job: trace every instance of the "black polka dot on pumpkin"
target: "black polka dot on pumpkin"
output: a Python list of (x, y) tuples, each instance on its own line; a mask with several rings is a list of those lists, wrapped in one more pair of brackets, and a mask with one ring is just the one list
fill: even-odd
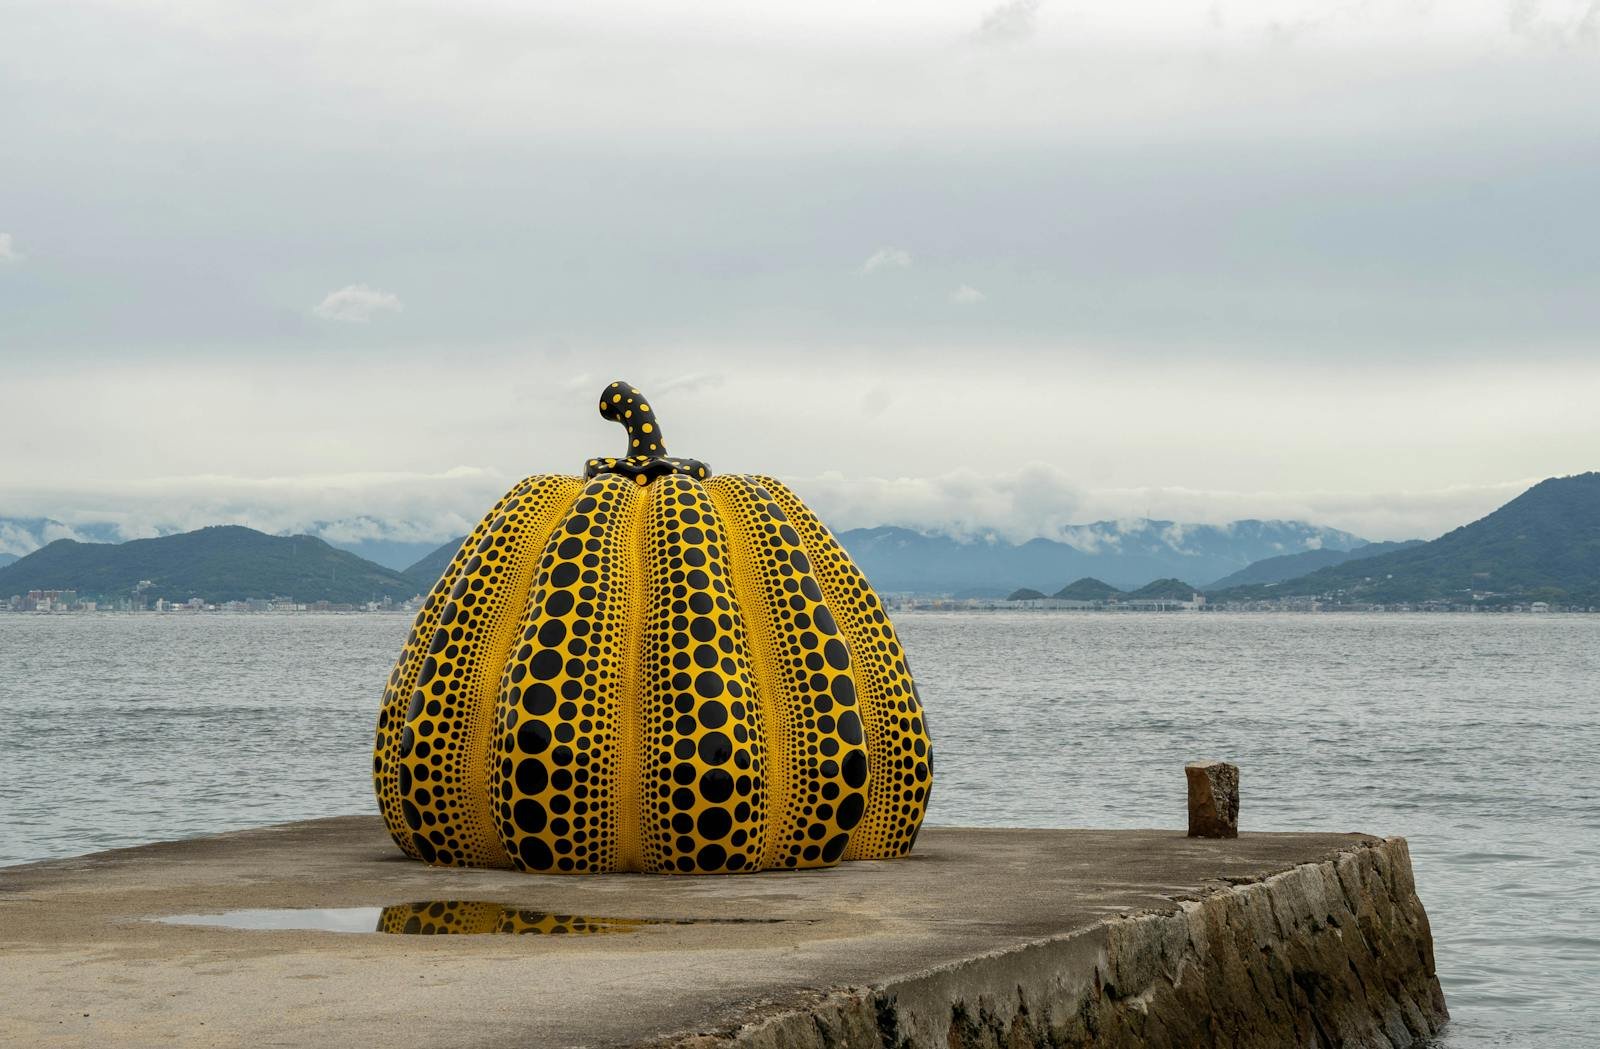
[(528, 757), (516, 764), (515, 784), (518, 791), (529, 796), (541, 794), (549, 784), (548, 773), (542, 761)]
[(529, 665), (533, 676), (539, 680), (546, 681), (553, 679), (561, 673), (563, 666), (563, 660), (560, 652), (554, 650), (546, 649), (538, 652)]
[(854, 710), (844, 710), (837, 718), (837, 729), (840, 736), (849, 744), (860, 745), (863, 741), (863, 733), (862, 724), (859, 717)]
[(523, 837), (520, 843), (519, 857), (527, 867), (537, 870), (548, 870), (553, 866), (555, 858), (549, 846), (540, 838), (536, 836)]
[(513, 809), (513, 819), (519, 829), (526, 834), (537, 834), (545, 829), (547, 817), (544, 807), (537, 801), (530, 798), (524, 798), (516, 803)]
[(530, 755), (541, 754), (552, 742), (552, 731), (546, 723), (536, 720), (528, 720), (517, 731), (517, 746), (523, 752)]
[(732, 830), (732, 816), (725, 808), (713, 807), (702, 811), (696, 823), (696, 828), (702, 838), (713, 841), (720, 840)]
[(833, 679), (831, 690), (833, 700), (842, 705), (851, 705), (857, 700), (854, 686), (849, 677), (841, 675)]
[(734, 792), (735, 781), (730, 773), (720, 768), (714, 768), (703, 774), (700, 780), (700, 793), (707, 801), (718, 803), (728, 800)]
[(724, 764), (733, 756), (733, 744), (727, 735), (719, 731), (711, 731), (701, 737), (698, 746), (700, 760), (712, 766)]
[(535, 682), (530, 684), (522, 696), (521, 702), (524, 709), (529, 715), (540, 716), (548, 714), (556, 705), (557, 697), (553, 689), (547, 684), (543, 682)]

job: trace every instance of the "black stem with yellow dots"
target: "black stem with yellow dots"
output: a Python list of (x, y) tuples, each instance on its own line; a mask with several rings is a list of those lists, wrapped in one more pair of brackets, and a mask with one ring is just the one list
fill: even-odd
[(599, 403), (600, 416), (623, 425), (628, 435), (628, 449), (623, 457), (598, 457), (587, 460), (585, 477), (593, 477), (613, 473), (632, 476), (640, 485), (648, 484), (652, 478), (675, 473), (701, 479), (709, 477), (711, 472), (706, 464), (698, 460), (667, 456), (663, 433), (659, 422), (644, 395), (630, 383), (620, 380), (608, 385), (602, 392)]

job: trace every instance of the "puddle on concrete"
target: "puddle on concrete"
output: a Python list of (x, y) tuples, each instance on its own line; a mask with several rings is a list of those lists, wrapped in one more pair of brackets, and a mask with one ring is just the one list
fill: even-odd
[[(379, 933), (428, 935), (473, 934), (595, 935), (629, 933), (654, 925), (730, 924), (726, 919), (648, 919), (561, 915), (485, 901), (427, 901), (382, 907), (361, 907), (322, 909), (243, 909), (211, 914), (172, 915), (154, 919), (164, 923), (255, 930), (306, 930), (352, 933)], [(761, 923), (774, 919), (754, 919)]]

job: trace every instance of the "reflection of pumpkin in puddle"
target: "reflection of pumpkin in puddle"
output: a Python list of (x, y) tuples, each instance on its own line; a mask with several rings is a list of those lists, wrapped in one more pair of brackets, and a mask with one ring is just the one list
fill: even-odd
[(656, 412), (639, 390), (620, 381), (601, 391), (600, 414), (628, 429), (627, 456), (591, 459), (584, 477), (539, 474), (515, 485), (464, 542), (425, 601), (384, 694), (376, 738), (373, 779), (387, 827), (403, 852), (432, 864), (562, 873), (633, 871), (687, 874), (830, 866), (844, 859), (890, 859), (910, 852), (925, 812), (933, 769), (927, 727), (906, 659), (882, 602), (829, 530), (788, 488), (767, 476), (715, 475), (700, 461), (668, 457)]
[(443, 935), (450, 934), (505, 934), (594, 935), (630, 932), (646, 925), (664, 923), (645, 919), (603, 918), (553, 914), (532, 910), (520, 910), (485, 901), (432, 901), (384, 907), (375, 931), (393, 934)]

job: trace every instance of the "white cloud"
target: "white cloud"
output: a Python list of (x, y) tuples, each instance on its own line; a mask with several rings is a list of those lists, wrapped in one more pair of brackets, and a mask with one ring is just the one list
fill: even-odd
[(950, 301), (959, 305), (974, 305), (986, 301), (987, 297), (983, 292), (971, 286), (963, 284), (951, 294)]
[(0, 232), (0, 264), (9, 263), (18, 263), (26, 257), (16, 249), (13, 234)]
[(113, 483), (91, 490), (68, 487), (14, 491), (6, 501), (8, 511), (53, 516), (62, 522), (33, 535), (0, 521), (0, 552), (23, 553), (58, 538), (85, 538), (79, 529), (92, 525), (109, 526), (121, 540), (144, 538), (219, 524), (242, 525), (273, 534), (313, 534), (338, 543), (371, 540), (436, 543), (465, 533), (512, 483), (512, 477), (486, 468), (460, 466), (434, 473), (385, 472), (265, 477), (202, 475), (157, 478), (145, 481)]
[(1089, 554), (1096, 554), (1107, 548), (1120, 548), (1121, 536), (1117, 530), (1107, 530), (1084, 526), (1070, 526), (1061, 529), (1059, 534), (1051, 537), (1061, 541), (1081, 552)]
[(994, 534), (1015, 542), (1041, 537), (1063, 541), (1089, 553), (1117, 540), (1115, 531), (1082, 527), (1100, 521), (1127, 523), (1142, 518), (1176, 521), (1163, 537), (1175, 548), (1181, 548), (1186, 525), (1222, 525), (1241, 519), (1292, 520), (1342, 529), (1368, 539), (1435, 538), (1451, 529), (1480, 518), (1536, 483), (1539, 478), (1411, 491), (1226, 491), (1174, 487), (1096, 488), (1082, 486), (1056, 465), (1035, 462), (1015, 470), (985, 475), (965, 469), (931, 477), (847, 477), (836, 472), (794, 481), (792, 485), (834, 529), (891, 525), (936, 531), (971, 540)]
[(868, 276), (885, 270), (904, 269), (910, 268), (913, 263), (912, 255), (906, 249), (894, 247), (882, 247), (872, 254), (861, 266), (858, 272), (863, 276)]
[(397, 295), (379, 290), (364, 284), (352, 284), (330, 293), (313, 309), (313, 313), (321, 319), (351, 323), (369, 323), (375, 314), (386, 312), (402, 312), (403, 304)]
[[(1479, 518), (1528, 489), (1538, 478), (1417, 490), (1359, 491), (1350, 490), (1244, 491), (1166, 487), (1087, 487), (1057, 464), (1033, 462), (999, 473), (960, 469), (933, 476), (849, 476), (835, 472), (808, 477), (782, 476), (834, 530), (889, 525), (936, 531), (969, 540), (1050, 538), (1091, 553), (1121, 544), (1123, 534), (1141, 517), (1177, 522), (1161, 536), (1174, 549), (1182, 549), (1188, 525), (1223, 525), (1240, 519), (1290, 520), (1343, 529), (1368, 539), (1431, 538)], [(84, 529), (111, 527), (121, 539), (141, 538), (217, 524), (238, 524), (277, 534), (310, 533), (334, 541), (378, 540), (437, 543), (464, 533), (514, 479), (509, 473), (481, 467), (457, 467), (437, 472), (384, 472), (265, 477), (198, 475), (106, 484), (12, 490), (4, 500), (9, 513), (55, 517), (65, 524), (22, 531), (0, 518), (0, 552), (24, 554), (56, 538), (85, 538)]]

